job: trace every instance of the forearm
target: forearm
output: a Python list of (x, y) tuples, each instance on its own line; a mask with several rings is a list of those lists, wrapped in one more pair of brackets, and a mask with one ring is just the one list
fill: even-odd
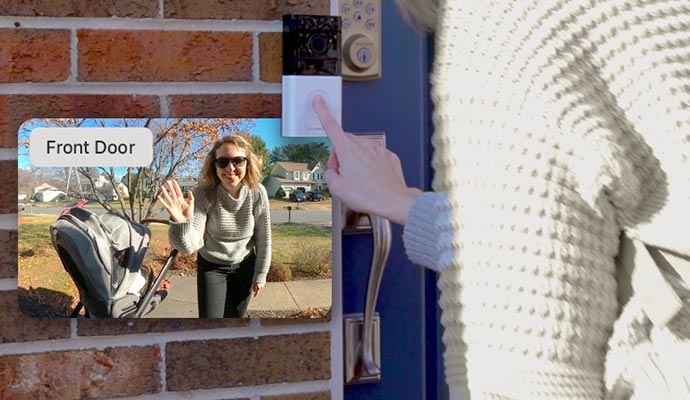
[(255, 283), (265, 283), (267, 274), (269, 270), (272, 256), (271, 249), (272, 239), (270, 213), (268, 202), (266, 204), (262, 206), (262, 211), (257, 216), (255, 223), (255, 229), (254, 233), (255, 241), (255, 250), (257, 258), (255, 268)]

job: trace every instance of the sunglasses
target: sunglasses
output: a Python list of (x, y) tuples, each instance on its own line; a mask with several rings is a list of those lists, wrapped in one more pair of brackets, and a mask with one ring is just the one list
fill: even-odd
[(222, 169), (222, 168), (226, 168), (231, 161), (234, 167), (241, 167), (245, 166), (247, 159), (248, 158), (243, 156), (239, 156), (237, 157), (231, 157), (233, 158), (225, 157), (221, 157), (216, 159), (215, 162), (216, 166)]

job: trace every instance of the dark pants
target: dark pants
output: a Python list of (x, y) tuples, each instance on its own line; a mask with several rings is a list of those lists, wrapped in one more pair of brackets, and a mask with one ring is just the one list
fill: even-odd
[(201, 255), (197, 255), (197, 290), (199, 318), (242, 318), (246, 313), (251, 295), (256, 255), (252, 253), (240, 263), (240, 267), (232, 271), (230, 265), (215, 264), (204, 259)]

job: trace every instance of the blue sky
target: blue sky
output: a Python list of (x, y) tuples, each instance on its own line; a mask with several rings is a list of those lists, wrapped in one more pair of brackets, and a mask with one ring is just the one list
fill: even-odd
[[(328, 138), (288, 138), (280, 136), (281, 128), (281, 120), (277, 118), (271, 119), (254, 119), (255, 126), (250, 129), (250, 133), (261, 136), (265, 141), (269, 151), (276, 147), (282, 146), (291, 143), (302, 144), (312, 142), (320, 142), (329, 143)], [(18, 162), (18, 168), (23, 169), (31, 166), (29, 155), (26, 149), (19, 149)], [(20, 140), (28, 138), (27, 134), (36, 126), (27, 121), (20, 129)], [(88, 121), (82, 126), (96, 126)]]

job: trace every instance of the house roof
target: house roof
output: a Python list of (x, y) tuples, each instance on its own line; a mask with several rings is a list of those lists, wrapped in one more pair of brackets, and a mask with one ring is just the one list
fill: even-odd
[(279, 161), (275, 163), (275, 164), (280, 166), (286, 170), (290, 172), (299, 171), (304, 171), (309, 172), (310, 170), (307, 163), (301, 163), (291, 162)]
[(58, 190), (57, 188), (47, 183), (44, 183), (34, 188), (34, 191), (39, 192), (39, 191), (52, 190)]
[(321, 161), (316, 161), (308, 164), (308, 169), (311, 171), (315, 169), (320, 163), (321, 165)]

